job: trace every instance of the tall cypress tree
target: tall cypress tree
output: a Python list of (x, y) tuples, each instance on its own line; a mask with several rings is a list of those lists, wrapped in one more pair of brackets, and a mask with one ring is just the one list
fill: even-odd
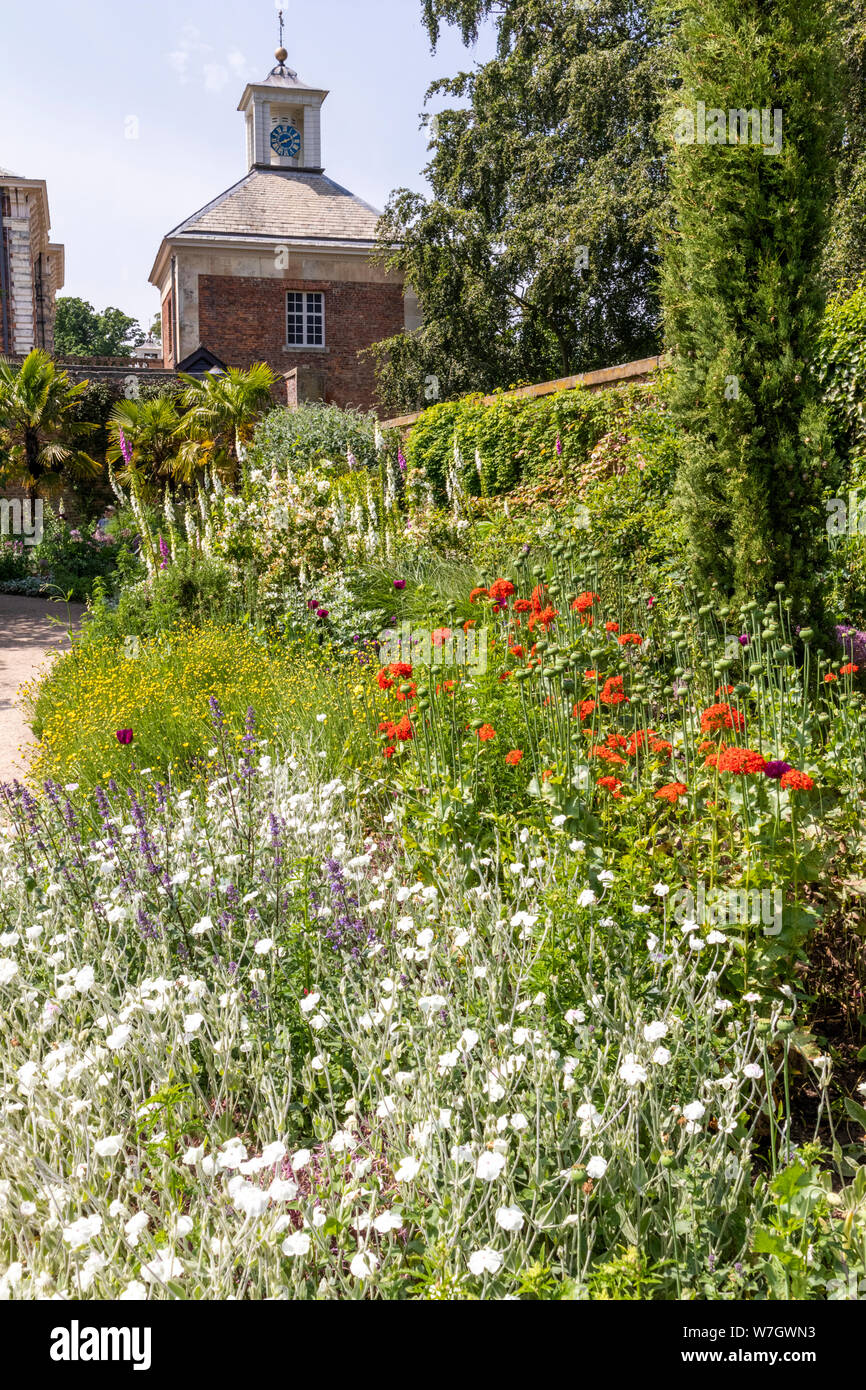
[(668, 343), (675, 362), (674, 410), (687, 438), (678, 491), (697, 575), (705, 585), (737, 598), (766, 597), (776, 581), (785, 581), (801, 615), (816, 602), (816, 568), (825, 533), (821, 492), (833, 476), (833, 457), (810, 363), (824, 304), (819, 270), (833, 194), (840, 135), (839, 50), (832, 2), (823, 0), (679, 0), (676, 43), (679, 86), (666, 113), (673, 222), (663, 244), (662, 293)]

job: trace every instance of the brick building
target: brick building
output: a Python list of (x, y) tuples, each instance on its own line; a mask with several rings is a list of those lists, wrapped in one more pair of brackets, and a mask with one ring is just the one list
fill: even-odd
[(288, 401), (320, 400), (369, 409), (375, 402), (373, 364), (358, 358), (359, 349), (420, 323), (417, 299), (404, 290), (400, 279), (372, 260), (378, 211), (324, 175), (321, 148), (321, 108), (328, 92), (305, 83), (286, 64), (286, 50), (279, 48), (276, 66), (263, 82), (246, 86), (238, 108), (245, 117), (248, 174), (174, 229), (162, 242), (149, 280), (161, 291), (164, 366), (183, 369), (208, 355), (226, 365), (244, 367), (263, 360), (285, 379)]
[(50, 217), (45, 181), (23, 178), (0, 168), (0, 353), (25, 355), (37, 346), (52, 352), (54, 342), (55, 296), (64, 284), (64, 247), (50, 241)]

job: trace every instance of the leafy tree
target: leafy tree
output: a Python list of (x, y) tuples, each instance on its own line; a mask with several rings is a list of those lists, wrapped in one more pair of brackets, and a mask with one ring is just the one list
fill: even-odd
[(162, 317), (160, 313), (157, 313), (149, 330), (149, 336), (158, 341), (162, 341)]
[[(680, 0), (677, 48), (681, 88), (672, 100), (671, 127), (680, 143), (672, 146), (670, 172), (675, 221), (664, 247), (663, 296), (668, 337), (675, 363), (673, 408), (686, 436), (678, 494), (700, 580), (738, 598), (767, 597), (776, 582), (786, 582), (801, 614), (814, 599), (819, 548), (824, 536), (821, 491), (832, 478), (832, 450), (811, 363), (824, 307), (820, 261), (834, 190), (834, 167), (839, 138), (837, 95), (839, 54), (826, 0), (719, 0), (709, 9), (702, 0)], [(698, 143), (697, 102), (705, 102), (708, 131), (720, 135), (714, 112), (756, 108), (781, 111), (781, 148), (768, 153), (728, 123), (726, 143)], [(690, 144), (686, 110), (692, 115), (694, 142)]]
[(560, 375), (648, 355), (658, 349), (654, 218), (666, 197), (663, 159), (656, 132), (664, 75), (667, 23), (657, 24), (651, 0), (500, 0), (424, 0), (424, 18), (434, 46), (441, 22), (458, 22), (465, 41), (471, 41), (485, 17), (497, 21), (497, 57), (474, 70), (434, 83), (427, 94), (461, 101), (430, 119), (432, 158), (425, 172), (432, 187), (431, 199), (402, 188), (391, 195), (380, 229), (382, 257), (421, 298), (424, 327), (376, 345), (380, 395), (391, 408), (415, 408), (441, 397)]
[(131, 348), (140, 345), (146, 338), (137, 321), (116, 308), (108, 307), (101, 313), (97, 312), (89, 302), (73, 297), (61, 297), (56, 302), (55, 337), (55, 351), (61, 355), (90, 357), (107, 356), (129, 356)]
[[(149, 476), (171, 474), (176, 470), (178, 455), (181, 445), (180, 433), (181, 419), (174, 400), (170, 396), (160, 395), (150, 399), (122, 400), (115, 405), (109, 423), (111, 442), (106, 454), (107, 460), (114, 465), (121, 464), (122, 468), (118, 470), (121, 481), (127, 481), (130, 468), (146, 472)], [(124, 448), (131, 456), (128, 464)]]
[(831, 231), (824, 258), (824, 279), (829, 290), (834, 291), (840, 283), (849, 288), (866, 275), (866, 13), (860, 0), (838, 0), (844, 68), (839, 77), (845, 124), (844, 135), (838, 167), (836, 204), (834, 208)]
[(278, 377), (266, 364), (257, 363), (247, 370), (232, 368), (218, 375), (207, 373), (202, 380), (182, 373), (180, 378), (189, 384), (182, 399), (187, 409), (179, 428), (184, 438), (179, 448), (175, 471), (182, 480), (189, 481), (209, 464), (214, 465), (230, 479), (234, 478), (255, 430), (256, 422), (263, 411), (273, 404), (272, 389)]
[(97, 425), (75, 418), (78, 401), (88, 384), (71, 385), (67, 373), (57, 369), (51, 357), (41, 349), (33, 349), (20, 366), (0, 358), (0, 476), (28, 487), (34, 495), (38, 491), (57, 492), (68, 482), (75, 483), (99, 477), (100, 464), (78, 446), (97, 430)]

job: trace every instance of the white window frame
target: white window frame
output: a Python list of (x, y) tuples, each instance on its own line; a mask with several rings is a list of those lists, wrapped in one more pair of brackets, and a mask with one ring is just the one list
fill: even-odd
[[(286, 346), (290, 349), (302, 350), (309, 349), (317, 350), (324, 349), (326, 345), (325, 327), (325, 296), (323, 291), (310, 291), (288, 290), (286, 294)], [(290, 319), (292, 324), (292, 332), (296, 331), (296, 320), (300, 312), (302, 339), (293, 341), (290, 335)], [(315, 341), (317, 321), (319, 326), (319, 340)]]

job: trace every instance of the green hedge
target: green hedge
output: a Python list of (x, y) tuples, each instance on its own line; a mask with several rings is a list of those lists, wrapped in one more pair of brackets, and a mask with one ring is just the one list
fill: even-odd
[[(413, 427), (404, 448), (409, 465), (424, 469), (440, 499), (446, 491), (446, 478), (454, 460), (455, 440), (462, 460), (462, 482), (468, 494), (486, 496), (507, 492), (522, 484), (540, 483), (551, 476), (576, 476), (600, 438), (612, 429), (630, 421), (634, 414), (657, 409), (659, 382), (643, 385), (590, 392), (581, 387), (538, 398), (516, 398), (504, 394), (488, 405), (479, 394), (436, 405), (425, 411)], [(557, 454), (558, 439), (563, 450)]]

